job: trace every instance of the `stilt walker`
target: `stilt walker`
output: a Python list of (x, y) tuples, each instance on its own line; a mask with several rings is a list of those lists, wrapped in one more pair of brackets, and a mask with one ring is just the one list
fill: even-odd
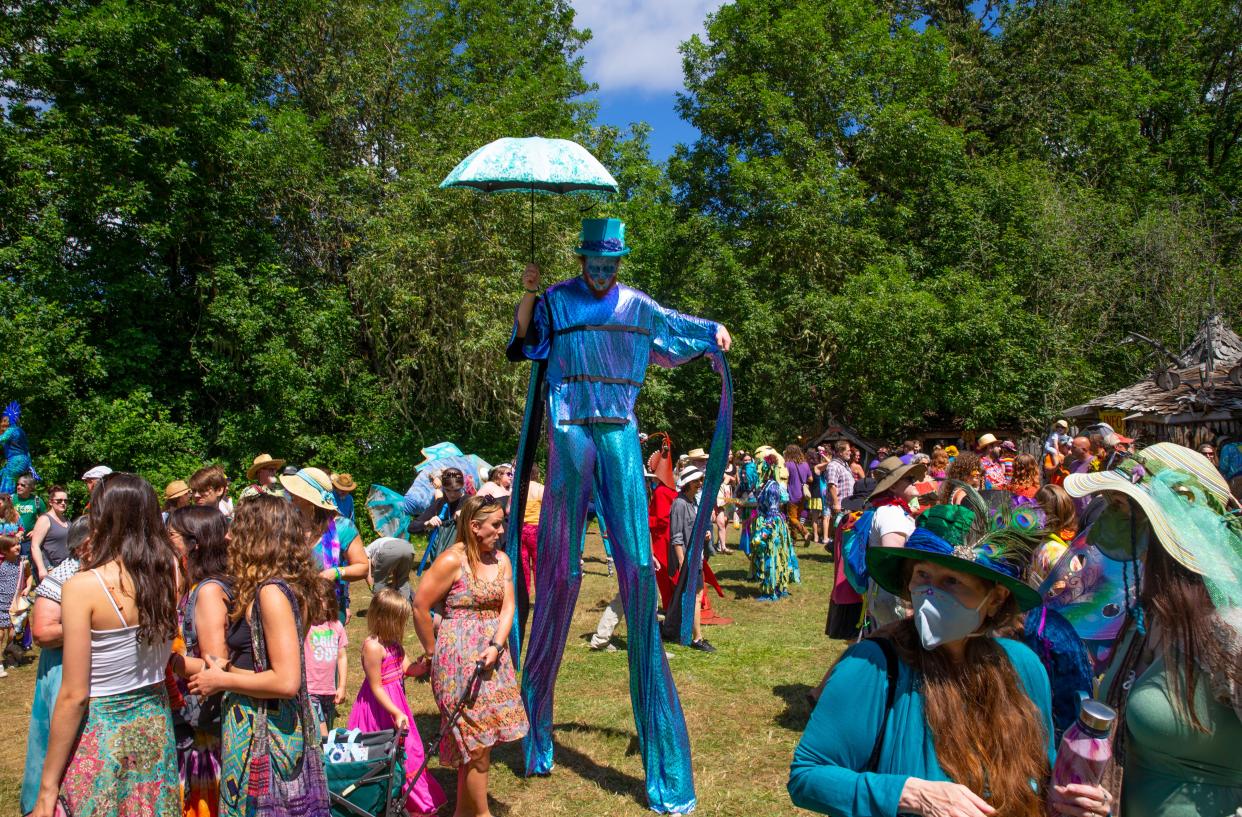
[[(615, 282), (621, 257), (627, 254), (623, 224), (617, 219), (584, 219), (580, 247), (582, 275), (539, 292), (540, 269), (529, 264), (522, 279), (526, 291), (518, 308), (508, 358), (535, 361), (516, 469), (520, 480), (538, 442), (540, 408), (547, 406), (548, 467), (538, 540), (536, 601), (530, 641), (523, 668), (522, 695), (532, 729), (524, 742), (527, 775), (549, 773), (553, 765), (552, 732), (553, 690), (581, 580), (580, 553), (587, 503), (597, 490), (601, 513), (609, 529), (627, 623), (631, 697), (651, 808), (664, 813), (687, 813), (696, 805), (686, 724), (663, 650), (656, 616), (657, 588), (652, 566), (641, 450), (634, 407), (649, 361), (669, 368), (706, 356), (722, 377), (722, 394), (704, 491), (713, 497), (721, 482), (731, 435), (732, 387), (723, 355), (732, 341), (723, 325), (664, 308), (642, 292)], [(686, 644), (702, 578), (702, 544), (713, 509), (706, 507), (695, 518), (696, 544), (688, 555), (665, 624)], [(512, 518), (520, 518), (525, 486), (515, 483)]]

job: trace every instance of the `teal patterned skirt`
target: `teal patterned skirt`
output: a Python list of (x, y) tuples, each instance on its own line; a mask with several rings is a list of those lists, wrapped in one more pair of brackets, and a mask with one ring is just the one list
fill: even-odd
[(800, 570), (791, 535), (785, 518), (779, 514), (772, 516), (760, 516), (752, 526), (750, 562), (751, 566), (751, 578), (760, 582), (761, 597), (770, 599), (788, 594), (789, 584), (800, 582)]
[(158, 817), (179, 817), (181, 810), (180, 789), (168, 692), (163, 682), (125, 693), (90, 699), (86, 722), (70, 760), (61, 787), (61, 799), (71, 817), (113, 817), (136, 814)]

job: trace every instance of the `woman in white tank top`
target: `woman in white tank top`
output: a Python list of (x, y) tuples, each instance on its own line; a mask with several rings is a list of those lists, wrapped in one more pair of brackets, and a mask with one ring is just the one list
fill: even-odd
[(156, 493), (144, 479), (131, 474), (114, 473), (105, 478), (94, 492), (90, 511), (91, 553), (83, 571), (66, 582), (62, 594), (62, 623), (64, 636), (62, 684), (53, 714), (35, 817), (52, 817), (59, 797), (69, 814), (114, 817), (122, 811), (176, 817), (181, 805), (169, 700), (163, 677), (176, 627), (178, 561), (162, 525)]

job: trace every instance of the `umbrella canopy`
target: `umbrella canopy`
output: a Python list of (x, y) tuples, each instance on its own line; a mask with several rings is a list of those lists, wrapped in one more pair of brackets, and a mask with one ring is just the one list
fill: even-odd
[(476, 150), (458, 164), (440, 184), (440, 188), (471, 187), (487, 192), (516, 191), (560, 194), (583, 191), (616, 192), (618, 187), (616, 180), (602, 164), (583, 147), (570, 140), (538, 137), (517, 138), (505, 137), (494, 141)]

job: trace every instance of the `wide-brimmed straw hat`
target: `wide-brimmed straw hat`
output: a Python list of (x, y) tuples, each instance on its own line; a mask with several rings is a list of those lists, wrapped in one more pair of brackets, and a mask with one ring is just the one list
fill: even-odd
[(890, 456), (881, 461), (872, 471), (877, 482), (871, 496), (875, 496), (887, 491), (904, 477), (909, 477), (914, 483), (922, 480), (926, 473), (926, 464), (921, 462), (912, 462), (905, 465), (898, 456)]
[(350, 473), (333, 473), (331, 476), (331, 482), (335, 489), (343, 493), (349, 493), (354, 491), (358, 486)]
[(708, 459), (709, 457), (708, 453), (701, 447), (697, 447), (687, 452), (686, 457), (689, 459)]
[(338, 508), (333, 493), (333, 484), (328, 474), (319, 468), (308, 467), (300, 470), (292, 476), (282, 475), (279, 478), (281, 485), (292, 495), (304, 499), (317, 507), (337, 512)]
[(1022, 580), (1024, 557), (1030, 554), (1007, 546), (1015, 540), (1010, 530), (1002, 526), (993, 527), (981, 536), (975, 511), (965, 505), (938, 505), (924, 511), (919, 517), (916, 529), (899, 548), (888, 547), (868, 548), (866, 558), (869, 575), (880, 587), (903, 598), (909, 597), (905, 568), (909, 561), (926, 561), (976, 576), (1005, 587), (1013, 594), (1020, 610), (1029, 610), (1042, 604), (1041, 595)]
[(164, 500), (168, 501), (179, 498), (188, 494), (192, 491), (189, 486), (184, 480), (175, 480), (167, 484), (164, 493)]
[(976, 450), (996, 444), (998, 442), (998, 438), (993, 433), (986, 433), (977, 439), (975, 446)]
[(258, 471), (267, 468), (278, 472), (285, 464), (286, 460), (274, 458), (269, 454), (263, 453), (254, 458), (251, 466), (247, 469), (246, 474), (247, 478), (251, 480), (255, 479)]
[(1236, 542), (1237, 532), (1229, 526), (1227, 510), (1230, 502), (1229, 488), (1223, 477), (1205, 456), (1188, 448), (1171, 443), (1157, 443), (1122, 460), (1115, 470), (1067, 475), (1063, 487), (1074, 498), (1110, 491), (1121, 493), (1135, 501), (1144, 512), (1159, 543), (1174, 560), (1196, 574), (1208, 576), (1219, 567), (1216, 559), (1206, 560), (1204, 550), (1209, 541), (1222, 537)]

